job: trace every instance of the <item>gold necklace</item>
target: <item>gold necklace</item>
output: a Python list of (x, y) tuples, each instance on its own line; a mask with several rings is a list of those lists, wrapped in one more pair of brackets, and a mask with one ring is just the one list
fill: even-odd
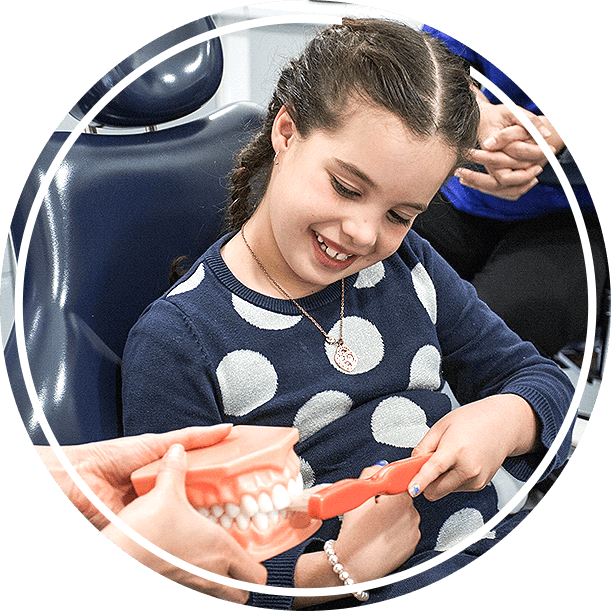
[(319, 323), (294, 299), (271, 277), (246, 240), (244, 233), (244, 226), (241, 227), (241, 236), (247, 248), (250, 252), (254, 260), (267, 278), (273, 285), (284, 297), (292, 302), (300, 311), (304, 315), (319, 329), (324, 336), (326, 343), (337, 346), (334, 356), (334, 360), (338, 367), (344, 371), (350, 373), (357, 367), (358, 360), (354, 352), (345, 345), (343, 338), (343, 325), (344, 313), (345, 293), (344, 278), (341, 279), (341, 298), (340, 315), (339, 338), (335, 339), (328, 335)]

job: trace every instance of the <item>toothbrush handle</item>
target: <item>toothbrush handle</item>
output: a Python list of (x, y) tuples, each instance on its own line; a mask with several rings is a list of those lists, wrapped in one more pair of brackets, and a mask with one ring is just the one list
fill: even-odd
[(339, 515), (356, 508), (372, 497), (382, 494), (398, 494), (406, 491), (411, 480), (433, 453), (432, 452), (423, 455), (398, 461), (385, 466), (368, 479), (346, 479), (337, 482), (312, 495), (308, 502), (308, 513), (311, 517), (324, 520)]

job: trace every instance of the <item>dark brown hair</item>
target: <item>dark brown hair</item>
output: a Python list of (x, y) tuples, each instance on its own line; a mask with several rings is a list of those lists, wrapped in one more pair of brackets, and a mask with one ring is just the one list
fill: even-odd
[[(392, 20), (344, 18), (341, 25), (327, 27), (311, 40), (300, 57), (290, 61), (282, 71), (268, 108), (262, 128), (238, 154), (235, 168), (231, 176), (231, 200), (226, 212), (226, 230), (238, 229), (250, 218), (267, 187), (275, 153), (270, 140), (275, 117), (284, 105), (300, 135), (305, 138), (317, 129), (332, 131), (340, 128), (348, 117), (346, 109), (353, 99), (386, 109), (398, 116), (415, 135), (424, 139), (439, 135), (456, 153), (458, 166), (465, 164), (467, 151), (476, 146), (479, 112), (466, 62), (448, 50), (444, 44), (427, 33)], [(173, 264), (170, 277), (172, 284), (184, 274), (186, 261), (178, 258)]]
[(226, 220), (229, 229), (239, 229), (251, 216), (267, 186), (275, 153), (271, 141), (272, 126), (279, 111), (284, 106), (291, 117), (300, 135), (305, 138), (314, 130), (320, 129), (332, 131), (340, 128), (347, 117), (345, 110), (350, 100), (355, 98), (386, 109), (398, 116), (417, 137), (427, 138), (438, 135), (457, 153), (457, 166), (464, 164), (467, 151), (476, 145), (479, 112), (466, 64), (439, 41), (428, 34), (401, 23), (388, 20), (345, 18), (341, 24), (327, 27), (310, 42), (300, 57), (291, 61), (281, 73), (270, 103), (263, 128), (238, 155), (236, 168), (231, 176), (232, 192)]

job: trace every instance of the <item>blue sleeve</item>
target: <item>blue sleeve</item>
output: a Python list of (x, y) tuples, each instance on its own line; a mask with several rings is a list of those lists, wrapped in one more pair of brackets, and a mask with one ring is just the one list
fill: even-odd
[[(437, 332), (442, 351), (442, 364), (444, 376), (461, 405), (496, 394), (515, 394), (525, 399), (532, 407), (540, 423), (540, 442), (546, 450), (516, 458), (507, 459), (505, 466), (515, 477), (524, 480), (530, 476), (557, 436), (570, 406), (574, 390), (571, 382), (555, 363), (541, 356), (531, 343), (523, 341), (495, 314), (478, 297), (472, 285), (462, 280), (456, 273), (424, 240), (422, 255), (425, 266), (436, 288), (438, 301)], [(546, 474), (567, 460), (571, 437), (569, 431), (556, 458), (549, 466)]]
[(213, 425), (222, 421), (218, 406), (215, 376), (211, 372), (204, 348), (191, 322), (180, 309), (166, 300), (158, 300), (149, 307), (130, 332), (124, 352), (122, 366), (122, 389), (124, 434), (133, 435), (149, 432), (164, 432), (194, 425)]

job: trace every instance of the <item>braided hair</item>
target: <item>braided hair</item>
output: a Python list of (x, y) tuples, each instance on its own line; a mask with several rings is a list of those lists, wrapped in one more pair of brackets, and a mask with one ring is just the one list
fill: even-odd
[(238, 155), (236, 167), (231, 176), (231, 202), (227, 208), (226, 221), (229, 229), (237, 230), (251, 217), (267, 187), (275, 154), (271, 140), (273, 122), (284, 105), (301, 136), (305, 138), (316, 129), (332, 131), (339, 129), (347, 118), (346, 108), (350, 99), (359, 98), (365, 102), (388, 110), (399, 117), (416, 136), (426, 138), (438, 135), (457, 153), (457, 167), (465, 163), (467, 151), (476, 145), (479, 111), (466, 65), (463, 60), (449, 51), (445, 45), (427, 33), (390, 20), (345, 18), (341, 25), (332, 25), (322, 31), (309, 43), (301, 56), (291, 61), (282, 71), (268, 107), (265, 121), (260, 131)]

